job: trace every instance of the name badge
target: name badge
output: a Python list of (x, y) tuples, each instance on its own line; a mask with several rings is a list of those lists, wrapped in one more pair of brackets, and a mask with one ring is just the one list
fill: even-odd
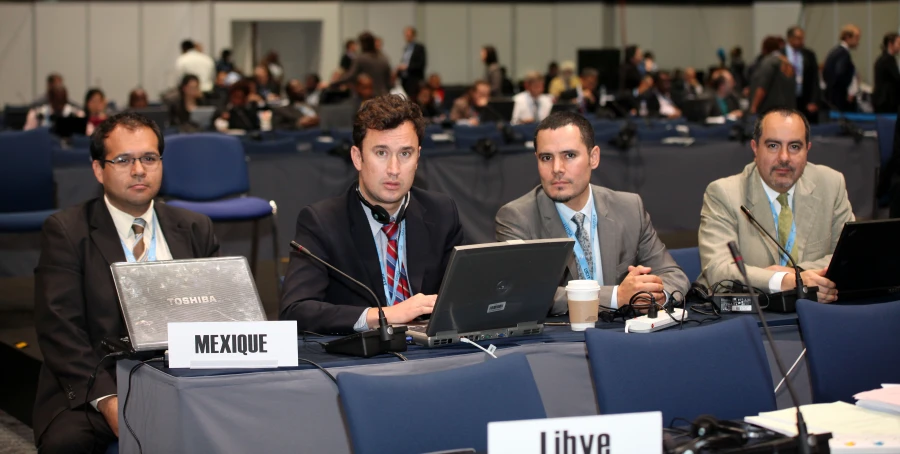
[(206, 322), (168, 323), (169, 368), (209, 369), (214, 368), (261, 368), (294, 367), (298, 365), (297, 321), (260, 321), (256, 322)]
[(644, 453), (662, 453), (663, 445), (661, 412), (647, 412), (624, 414), (576, 417), (554, 418), (534, 420), (492, 422), (488, 424), (488, 453), (493, 454), (595, 454)]

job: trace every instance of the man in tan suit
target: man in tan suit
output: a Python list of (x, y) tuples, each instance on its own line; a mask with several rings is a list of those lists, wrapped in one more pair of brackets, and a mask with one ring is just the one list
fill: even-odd
[(825, 166), (807, 163), (807, 156), (811, 146), (809, 142), (809, 124), (805, 117), (794, 109), (773, 109), (757, 120), (751, 144), (756, 162), (747, 165), (742, 173), (715, 181), (708, 186), (705, 194), (698, 240), (703, 271), (699, 281), (709, 286), (723, 280), (741, 280), (740, 274), (734, 264), (727, 245), (728, 241), (736, 241), (742, 252), (752, 286), (772, 293), (795, 289), (794, 273), (786, 256), (780, 253), (776, 245), (753, 225), (740, 210), (741, 205), (746, 206), (765, 229), (775, 237), (791, 254), (798, 266), (804, 270), (801, 275), (805, 285), (819, 287), (817, 297), (820, 302), (834, 302), (838, 294), (835, 284), (824, 276), (843, 227), (854, 218), (848, 198), (843, 175)]
[(594, 143), (594, 132), (589, 122), (578, 113), (558, 112), (550, 115), (538, 125), (534, 141), (541, 185), (500, 209), (495, 219), (497, 241), (526, 240), (569, 237), (576, 240), (575, 252), (561, 278), (551, 314), (562, 314), (568, 310), (564, 287), (569, 280), (580, 279), (596, 280), (601, 284), (600, 303), (603, 307), (616, 308), (626, 305), (634, 294), (641, 291), (651, 292), (659, 304), (664, 304), (668, 296), (677, 291), (684, 295), (690, 285), (687, 277), (674, 261), (657, 235), (639, 195), (614, 191), (590, 184), (591, 171), (599, 166), (600, 150)]

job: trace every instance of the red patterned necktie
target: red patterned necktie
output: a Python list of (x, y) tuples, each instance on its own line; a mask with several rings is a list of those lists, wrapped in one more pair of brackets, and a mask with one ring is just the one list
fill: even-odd
[[(388, 286), (392, 291), (394, 288), (394, 282), (397, 275), (396, 270), (396, 265), (398, 261), (398, 249), (399, 223), (393, 222), (382, 227), (382, 230), (388, 238), (386, 262), (386, 270)], [(403, 302), (411, 296), (405, 264), (403, 264), (399, 273), (400, 279), (393, 301), (388, 301), (388, 306)]]

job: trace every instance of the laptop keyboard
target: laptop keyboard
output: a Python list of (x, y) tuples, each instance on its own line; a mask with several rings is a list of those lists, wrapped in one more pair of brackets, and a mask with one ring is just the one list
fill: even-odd
[(428, 325), (407, 325), (407, 327), (408, 331), (412, 331), (419, 332), (423, 333), (426, 332), (427, 326)]

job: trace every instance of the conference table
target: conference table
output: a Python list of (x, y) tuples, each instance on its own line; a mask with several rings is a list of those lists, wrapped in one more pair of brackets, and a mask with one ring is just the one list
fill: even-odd
[[(754, 159), (750, 145), (732, 141), (698, 140), (690, 146), (645, 142), (627, 152), (602, 143), (599, 168), (592, 174), (592, 182), (615, 190), (639, 193), (656, 229), (660, 233), (697, 232), (703, 195), (708, 184), (717, 179), (738, 173)], [(525, 194), (540, 183), (533, 149), (509, 145), (489, 159), (467, 150), (424, 150), (416, 175), (415, 185), (447, 194), (456, 202), (467, 243), (494, 242), (494, 216), (503, 205)], [(323, 153), (297, 152), (293, 153), (248, 154), (250, 195), (276, 201), (278, 207), (279, 255), (285, 257), (289, 251), (289, 240), (295, 233), (297, 215), (304, 206), (346, 191), (356, 178), (356, 170), (349, 160)], [(875, 176), (879, 163), (877, 141), (868, 138), (859, 143), (845, 137), (813, 137), (808, 161), (833, 167), (844, 174), (850, 202), (857, 217), (870, 218), (874, 210)], [(100, 190), (87, 159), (83, 163), (54, 169), (58, 206), (62, 208), (76, 205), (100, 194)], [(5, 253), (0, 259), (0, 276), (23, 276), (32, 274), (39, 252), (39, 236), (34, 234), (0, 235), (0, 247)], [(222, 254), (250, 256), (251, 223), (220, 223), (215, 226)], [(271, 235), (265, 219), (260, 229), (260, 259), (271, 259)]]
[[(294, 452), (351, 453), (351, 446), (347, 428), (342, 417), (336, 386), (322, 371), (301, 362), (300, 367), (256, 370), (214, 370), (168, 369), (161, 360), (143, 363), (123, 359), (117, 366), (120, 424), (120, 450), (124, 453), (137, 452), (137, 444), (123, 420), (126, 416), (145, 453), (162, 452), (207, 452), (228, 453), (265, 452)], [(523, 354), (527, 357), (548, 417), (599, 415), (589, 366), (583, 332), (574, 332), (565, 326), (547, 326), (541, 335), (492, 341), (499, 355)], [(364, 359), (326, 354), (318, 343), (332, 338), (300, 338), (298, 357), (317, 363), (335, 376), (345, 372), (385, 376), (385, 380), (402, 380), (402, 376), (450, 369), (492, 360), (483, 352), (465, 344), (431, 349), (413, 346), (403, 353), (406, 360), (390, 355)], [(775, 346), (788, 367), (797, 362), (790, 378), (802, 405), (812, 402), (806, 361), (797, 361), (803, 349), (796, 314), (767, 313), (775, 344), (770, 346), (763, 337), (775, 389), (780, 380), (771, 350)], [(393, 408), (378, 416), (390, 430), (390, 419), (423, 417), (440, 409), (418, 408)], [(691, 355), (690, 346), (673, 345), (670, 352), (684, 359), (684, 368), (705, 359)], [(696, 329), (734, 317), (757, 317), (752, 314), (728, 315), (701, 324), (685, 324), (683, 329)], [(792, 407), (785, 386), (776, 393), (778, 408)], [(697, 388), (735, 386), (709, 377), (705, 382), (697, 383)], [(598, 322), (596, 329), (624, 331), (624, 324)], [(707, 317), (693, 312), (690, 317), (698, 320)], [(479, 342), (486, 347), (490, 341)]]

